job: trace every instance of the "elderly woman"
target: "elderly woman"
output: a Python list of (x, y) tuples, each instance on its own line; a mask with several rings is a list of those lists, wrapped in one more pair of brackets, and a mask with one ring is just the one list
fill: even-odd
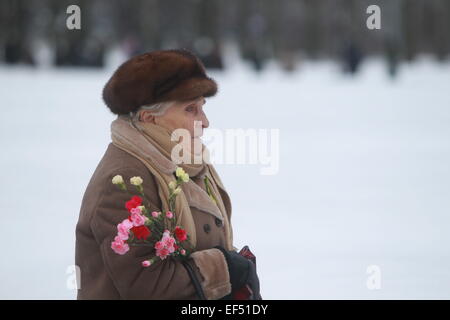
[[(253, 293), (250, 298), (260, 299), (259, 282), (254, 263), (238, 253), (233, 245), (230, 199), (214, 167), (200, 156), (201, 161), (193, 160), (194, 156), (207, 154), (207, 150), (200, 140), (203, 130), (210, 125), (203, 109), (205, 98), (215, 95), (217, 91), (217, 83), (206, 75), (204, 66), (198, 58), (187, 50), (159, 50), (133, 57), (118, 68), (104, 87), (103, 98), (108, 108), (119, 117), (111, 123), (111, 134), (112, 140), (88, 184), (82, 203), (76, 231), (76, 263), (80, 270), (79, 279), (78, 299), (231, 299), (244, 288)], [(168, 208), (168, 183), (174, 180), (177, 166), (183, 168), (190, 178), (188, 182), (182, 184), (182, 192), (176, 197), (175, 218), (178, 224), (187, 231), (194, 247), (193, 253), (184, 261), (168, 258), (145, 267), (140, 264), (155, 255), (155, 249), (148, 246), (132, 247), (125, 255), (118, 255), (112, 250), (111, 245), (117, 233), (117, 225), (130, 215), (124, 205), (131, 197), (111, 183), (113, 176), (121, 175), (130, 191), (129, 178), (138, 176), (143, 179), (143, 190), (149, 201), (150, 211), (163, 212)], [(172, 149), (181, 142), (185, 146), (182, 159), (190, 159), (180, 164), (172, 160)], [(172, 141), (171, 134), (175, 129), (186, 129), (190, 136), (184, 135), (180, 142)]]

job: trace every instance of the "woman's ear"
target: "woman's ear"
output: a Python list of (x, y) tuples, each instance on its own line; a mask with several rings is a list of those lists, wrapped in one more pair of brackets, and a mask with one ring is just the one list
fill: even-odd
[(155, 116), (150, 112), (145, 110), (140, 113), (140, 121), (144, 122), (148, 122), (155, 123)]

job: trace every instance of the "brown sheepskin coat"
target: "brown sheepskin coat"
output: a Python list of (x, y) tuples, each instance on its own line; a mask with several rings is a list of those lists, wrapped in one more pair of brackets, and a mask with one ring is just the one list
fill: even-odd
[[(80, 268), (79, 280), (78, 299), (198, 299), (194, 286), (185, 267), (180, 262), (170, 259), (158, 262), (146, 268), (141, 266), (142, 257), (148, 257), (150, 247), (131, 247), (130, 251), (124, 255), (117, 255), (111, 248), (111, 243), (117, 233), (117, 224), (129, 217), (125, 205), (130, 195), (121, 191), (111, 183), (112, 177), (118, 174), (122, 175), (129, 188), (128, 179), (133, 176), (142, 176), (144, 190), (152, 205), (151, 211), (161, 211), (161, 204), (155, 179), (143, 163), (111, 143), (97, 167), (88, 185), (83, 198), (76, 230), (76, 265)], [(222, 221), (210, 213), (190, 206), (195, 223), (197, 238), (197, 251), (191, 255), (189, 262), (200, 280), (207, 299), (218, 299), (230, 293), (231, 287), (228, 270), (225, 258), (221, 251), (212, 247), (219, 245), (225, 247), (225, 234)], [(230, 216), (231, 206), (229, 196), (221, 188), (220, 192)]]

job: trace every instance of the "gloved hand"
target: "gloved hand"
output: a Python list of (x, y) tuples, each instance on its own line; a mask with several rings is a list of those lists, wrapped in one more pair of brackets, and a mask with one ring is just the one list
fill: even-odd
[(261, 300), (260, 291), (259, 279), (256, 273), (256, 268), (253, 262), (238, 253), (234, 251), (230, 251), (226, 250), (223, 247), (217, 246), (215, 248), (219, 249), (224, 255), (227, 262), (230, 277), (231, 289), (231, 294), (222, 299), (232, 299), (235, 293), (241, 289), (246, 285), (248, 285), (252, 291), (255, 300)]
[(262, 300), (262, 298), (260, 294), (260, 285), (256, 270), (256, 265), (251, 261), (247, 259), (249, 263), (250, 268), (248, 280), (247, 281), (247, 285), (249, 285), (251, 290), (252, 290), (253, 295), (252, 299), (255, 300)]

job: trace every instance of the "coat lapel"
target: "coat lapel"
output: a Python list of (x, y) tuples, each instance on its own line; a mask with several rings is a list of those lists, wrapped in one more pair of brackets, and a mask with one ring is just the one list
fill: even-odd
[(192, 180), (188, 180), (190, 181), (181, 185), (183, 191), (190, 206), (194, 207), (202, 211), (204, 211), (223, 221), (222, 215), (219, 209), (211, 200), (206, 192)]

